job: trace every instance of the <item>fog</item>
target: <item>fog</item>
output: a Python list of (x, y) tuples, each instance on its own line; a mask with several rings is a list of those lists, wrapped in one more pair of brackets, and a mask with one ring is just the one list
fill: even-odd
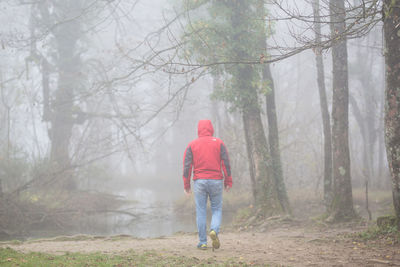
[[(145, 1), (89, 1), (85, 0), (55, 1), (32, 1), (2, 0), (0, 4), (0, 90), (0, 172), (2, 203), (0, 221), (2, 239), (44, 237), (64, 234), (131, 235), (138, 237), (155, 237), (171, 235), (177, 232), (196, 232), (194, 197), (185, 197), (183, 190), (183, 154), (189, 142), (197, 138), (197, 122), (202, 119), (210, 119), (214, 125), (215, 135), (223, 140), (228, 150), (232, 167), (233, 187), (231, 192), (224, 194), (224, 212), (223, 227), (230, 226), (238, 210), (254, 204), (245, 133), (248, 129), (243, 125), (241, 109), (235, 107), (236, 100), (229, 102), (229, 94), (218, 98), (217, 90), (231, 87), (232, 63), (226, 64), (222, 75), (214, 75), (214, 63), (227, 61), (215, 46), (207, 49), (216, 54), (214, 62), (201, 59), (202, 47), (196, 55), (195, 44), (186, 41), (194, 36), (208, 38), (196, 31), (200, 19), (210, 19), (206, 8), (195, 11), (185, 11), (186, 1), (149, 0)], [(273, 0), (265, 4), (268, 12), (265, 24), (273, 31), (266, 40), (274, 87), (282, 172), (294, 217), (304, 219), (324, 212), (324, 137), (314, 48), (304, 48), (315, 37), (309, 22), (289, 17)], [(383, 133), (385, 70), (383, 51), (382, 25), (376, 23), (358, 37), (352, 36), (347, 39), (349, 100), (349, 142), (354, 210), (367, 219), (364, 194), (366, 180), (370, 191), (390, 193), (390, 181)], [(327, 99), (330, 115), (332, 111), (332, 48), (326, 47), (320, 52), (323, 59)], [(312, 16), (312, 6), (306, 1), (285, 1), (285, 11)], [(260, 88), (258, 92), (262, 124), (268, 140), (268, 123), (265, 95)], [(242, 62), (252, 62), (259, 67), (263, 65), (260, 57), (242, 58)], [(375, 211), (373, 198), (370, 208), (374, 219), (384, 211)], [(329, 36), (329, 25), (323, 24), (322, 33)], [(389, 211), (392, 206), (390, 202), (383, 208)]]

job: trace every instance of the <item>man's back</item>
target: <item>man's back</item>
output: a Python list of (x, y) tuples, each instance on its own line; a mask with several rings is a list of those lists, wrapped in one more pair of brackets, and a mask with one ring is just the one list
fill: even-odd
[[(222, 140), (212, 136), (214, 131), (210, 120), (200, 120), (198, 124), (198, 135), (199, 137), (191, 142), (186, 149), (184, 156), (184, 173), (183, 177), (185, 184), (185, 189), (190, 188), (190, 177), (193, 168), (193, 180), (202, 179), (223, 179), (225, 175), (225, 186), (232, 186), (231, 172), (230, 167), (228, 154), (225, 146)], [(224, 176), (222, 175), (222, 171), (224, 172)]]

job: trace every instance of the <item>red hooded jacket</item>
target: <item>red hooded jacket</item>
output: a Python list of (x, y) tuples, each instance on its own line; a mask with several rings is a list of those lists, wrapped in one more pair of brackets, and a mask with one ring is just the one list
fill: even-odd
[(213, 136), (214, 130), (210, 120), (200, 120), (198, 123), (198, 138), (190, 142), (184, 153), (183, 166), (183, 178), (185, 191), (190, 189), (190, 180), (192, 171), (193, 169), (193, 180), (200, 179), (225, 179), (224, 182), (225, 187), (232, 187), (232, 180), (229, 159), (227, 150), (222, 140)]

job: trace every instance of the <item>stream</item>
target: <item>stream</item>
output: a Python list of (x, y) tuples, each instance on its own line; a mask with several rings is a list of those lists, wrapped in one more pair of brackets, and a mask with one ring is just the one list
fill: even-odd
[[(83, 218), (77, 223), (78, 227), (73, 230), (61, 230), (37, 229), (29, 232), (29, 236), (15, 238), (19, 239), (24, 239), (47, 238), (63, 235), (86, 235), (101, 236), (128, 235), (139, 238), (153, 238), (172, 235), (178, 232), (197, 232), (195, 210), (178, 211), (175, 207), (177, 200), (184, 197), (182, 191), (176, 192), (172, 189), (167, 187), (163, 190), (146, 187), (138, 187), (128, 187), (124, 190), (119, 190), (116, 194), (124, 199), (126, 203), (118, 209), (123, 213), (115, 212), (103, 213), (91, 215)], [(233, 212), (229, 212), (223, 211), (222, 227), (231, 223), (233, 216)], [(211, 212), (208, 206), (207, 217), (209, 226), (211, 218)], [(191, 197), (188, 201), (194, 201)]]

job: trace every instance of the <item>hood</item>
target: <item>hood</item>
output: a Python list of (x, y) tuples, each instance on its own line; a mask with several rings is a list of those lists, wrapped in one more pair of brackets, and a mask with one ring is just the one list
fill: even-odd
[(200, 120), (198, 123), (198, 135), (199, 137), (206, 136), (212, 136), (214, 132), (213, 126), (210, 120)]

